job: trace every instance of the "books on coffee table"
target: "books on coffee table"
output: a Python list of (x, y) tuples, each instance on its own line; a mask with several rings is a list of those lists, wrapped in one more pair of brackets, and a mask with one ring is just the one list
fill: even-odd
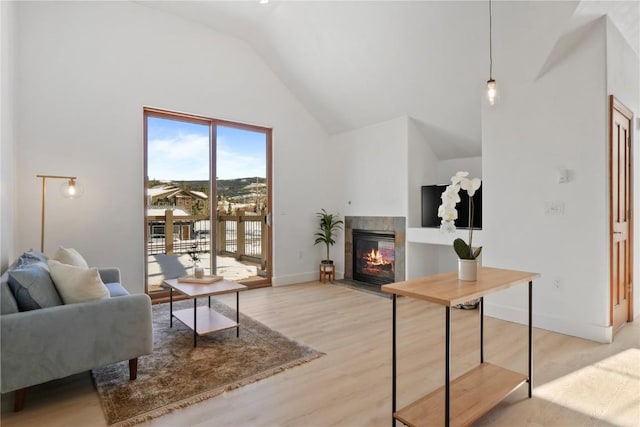
[(224, 279), (222, 276), (209, 275), (209, 276), (205, 275), (205, 276), (201, 278), (197, 278), (192, 275), (189, 275), (178, 278), (178, 282), (186, 283), (199, 284), (210, 284)]

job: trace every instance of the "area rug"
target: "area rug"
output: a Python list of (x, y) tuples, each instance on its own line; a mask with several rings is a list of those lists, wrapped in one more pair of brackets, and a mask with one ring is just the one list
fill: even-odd
[[(107, 422), (123, 427), (137, 424), (213, 397), (222, 393), (265, 378), (319, 357), (324, 354), (296, 342), (245, 315), (240, 314), (240, 337), (236, 338), (235, 329), (198, 337), (197, 347), (193, 349), (193, 331), (174, 318), (173, 328), (169, 328), (169, 304), (153, 305), (154, 352), (139, 358), (138, 375), (136, 381), (129, 381), (127, 360), (91, 371)], [(235, 319), (235, 310), (220, 302), (212, 300), (212, 308), (230, 318)], [(174, 310), (193, 306), (193, 301), (182, 301), (174, 304)], [(206, 304), (206, 299), (201, 299), (198, 304)]]

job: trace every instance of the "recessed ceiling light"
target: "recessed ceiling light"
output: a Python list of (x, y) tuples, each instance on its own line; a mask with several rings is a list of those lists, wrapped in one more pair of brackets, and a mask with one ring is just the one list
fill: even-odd
[(259, 0), (259, 4), (268, 4), (269, 2), (269, 0)]

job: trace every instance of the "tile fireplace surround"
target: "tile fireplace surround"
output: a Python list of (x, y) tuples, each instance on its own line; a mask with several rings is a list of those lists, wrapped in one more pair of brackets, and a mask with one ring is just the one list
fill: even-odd
[(353, 229), (361, 230), (389, 232), (395, 233), (395, 281), (405, 281), (405, 256), (406, 250), (405, 246), (406, 240), (406, 221), (405, 217), (389, 217), (367, 216), (345, 216), (345, 268), (344, 279), (353, 280)]

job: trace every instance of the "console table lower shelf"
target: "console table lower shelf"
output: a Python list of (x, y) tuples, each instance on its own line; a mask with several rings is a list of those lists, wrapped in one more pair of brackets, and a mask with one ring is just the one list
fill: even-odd
[[(450, 385), (451, 403), (449, 424), (454, 426), (471, 424), (499, 403), (514, 390), (527, 381), (527, 375), (519, 373), (485, 362), (452, 381)], [(445, 385), (438, 389), (419, 399), (394, 413), (394, 418), (408, 426), (438, 426), (446, 424), (443, 409), (445, 402)]]

